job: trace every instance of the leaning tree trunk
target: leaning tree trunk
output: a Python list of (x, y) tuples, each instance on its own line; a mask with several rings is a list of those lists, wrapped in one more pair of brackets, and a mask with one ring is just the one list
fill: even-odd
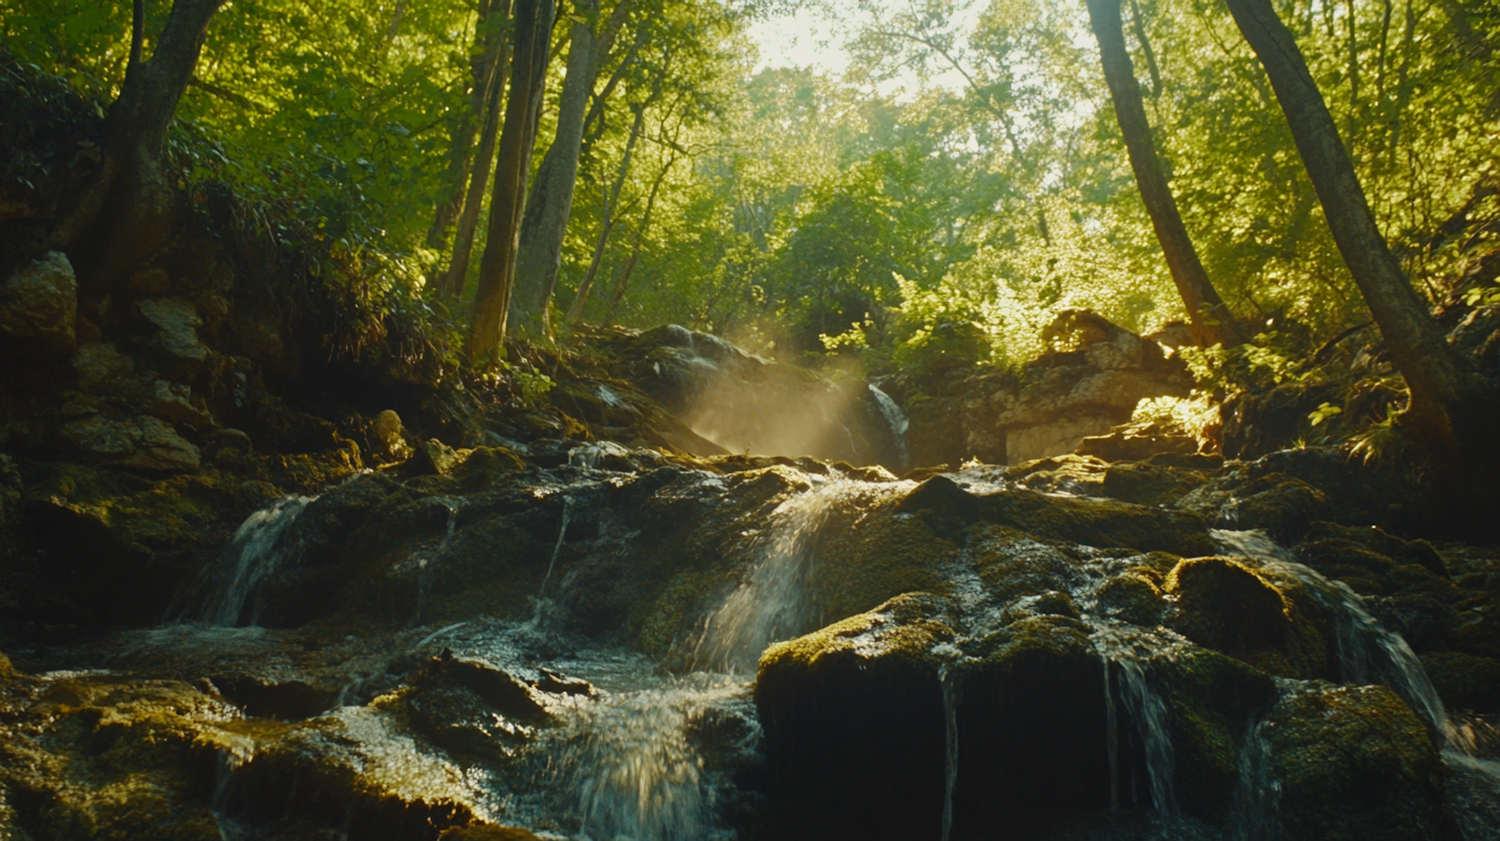
[[(1332, 234), (1410, 392), (1410, 403), (1401, 420), (1421, 439), (1434, 469), (1431, 480), (1439, 494), (1457, 494), (1449, 511), (1455, 514), (1474, 505), (1482, 512), (1486, 496), (1493, 498), (1500, 481), (1497, 477), (1496, 411), (1500, 409), (1496, 386), (1446, 341), (1446, 336), (1408, 280), (1378, 228), (1337, 127), (1293, 37), (1267, 0), (1226, 0), (1235, 21), (1267, 73), (1320, 202)], [(1488, 483), (1484, 493), (1476, 493), (1475, 483)]]
[(150, 60), (139, 61), (142, 30), (141, 3), (137, 3), (131, 61), (118, 99), (112, 105), (106, 119), (101, 173), (81, 202), (52, 235), (50, 246), (72, 252), (84, 278), (104, 286), (123, 276), (162, 246), (168, 240), (174, 207), (174, 189), (162, 166), (166, 136), (181, 96), (192, 77), (207, 34), (208, 25), (226, 0), (176, 0)]
[(596, 42), (592, 19), (597, 13), (597, 0), (577, 0), (565, 79), (560, 98), (555, 139), (543, 160), (522, 219), (515, 280), (516, 292), (509, 318), (510, 329), (535, 335), (550, 334), (548, 311), (555, 285), (578, 172), (583, 125), (596, 75)]
[(554, 9), (553, 0), (517, 0), (512, 78), (492, 193), (486, 246), (483, 253), (467, 348), (469, 360), (478, 363), (503, 344), (516, 266), (520, 222), (525, 200), (527, 171), (545, 79)]
[(1174, 282), (1184, 302), (1196, 341), (1204, 347), (1220, 343), (1227, 348), (1242, 341), (1231, 315), (1211, 283), (1188, 234), (1157, 156), (1133, 65), (1125, 46), (1120, 0), (1088, 0), (1087, 5), (1092, 27), (1099, 45), (1103, 69), (1140, 194), (1150, 217)]

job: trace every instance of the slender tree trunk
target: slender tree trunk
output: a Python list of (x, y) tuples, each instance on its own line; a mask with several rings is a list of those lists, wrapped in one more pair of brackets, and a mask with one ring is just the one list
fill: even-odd
[(568, 323), (577, 323), (582, 320), (584, 307), (597, 275), (618, 209), (619, 197), (628, 174), (633, 151), (644, 124), (644, 107), (638, 107), (616, 177), (604, 199), (601, 229), (592, 254), (590, 264), (579, 286), (567, 316)]
[(555, 140), (545, 155), (528, 200), (522, 221), (515, 279), (515, 296), (509, 318), (510, 329), (533, 335), (550, 335), (549, 308), (557, 277), (577, 176), (584, 120), (596, 75), (596, 43), (593, 18), (598, 14), (597, 0), (575, 0), (575, 14), (565, 80), (561, 92)]
[(467, 108), (463, 111), (454, 130), (444, 177), (448, 191), (436, 208), (426, 241), (430, 248), (439, 248), (443, 245), (447, 229), (459, 217), (466, 192), (465, 188), (475, 151), (473, 144), (476, 133), (481, 133), (490, 99), (490, 83), (500, 64), (506, 41), (502, 24), (504, 20), (503, 0), (485, 0), (480, 7), (471, 49), (470, 64), (472, 87)]
[(1142, 50), (1152, 84), (1150, 96), (1154, 99), (1159, 98), (1162, 92), (1162, 82), (1152, 46), (1147, 35), (1143, 18), (1139, 5), (1135, 0), (1131, 0), (1131, 22), (1133, 31)]
[(1204, 346), (1219, 344), (1228, 347), (1241, 343), (1241, 338), (1231, 315), (1212, 285), (1191, 241), (1157, 157), (1134, 69), (1125, 46), (1119, 0), (1088, 0), (1087, 4), (1092, 27), (1100, 47), (1101, 59), (1117, 117), (1142, 199), (1150, 216), (1171, 274), (1184, 303), (1197, 341)]
[[(1496, 477), (1495, 414), (1500, 404), (1495, 385), (1476, 370), (1473, 362), (1451, 347), (1428, 307), (1413, 289), (1374, 221), (1362, 188), (1333, 119), (1297, 45), (1268, 0), (1226, 0), (1237, 25), (1267, 72), (1336, 242), (1382, 334), (1391, 357), (1406, 380), (1412, 398), (1402, 420), (1426, 446), (1434, 468), (1433, 485), (1440, 493), (1459, 493), (1458, 508), (1474, 504), (1500, 487)], [(1476, 478), (1489, 484), (1488, 494), (1469, 493)]]
[[(439, 286), (440, 295), (452, 301), (461, 298), (486, 190), (495, 157), (495, 148), (499, 133), (509, 66), (509, 40), (501, 37), (497, 45), (496, 60), (486, 81), (485, 102), (482, 107), (484, 125), (458, 222), (448, 268)], [(498, 29), (509, 14), (509, 0), (500, 0), (495, 13), (502, 18), (495, 22)]]
[(176, 194), (162, 167), (166, 136), (181, 96), (192, 77), (212, 19), (226, 0), (176, 0), (150, 60), (139, 60), (143, 33), (142, 4), (136, 4), (130, 62), (119, 98), (111, 106), (104, 128), (103, 161), (99, 178), (68, 217), (53, 232), (47, 247), (70, 249), (87, 236), (90, 246), (85, 254), (72, 254), (86, 279), (106, 285), (123, 276), (167, 242)]
[(467, 350), (469, 359), (476, 364), (503, 345), (514, 280), (521, 217), (524, 207), (529, 160), (544, 86), (554, 12), (553, 0), (517, 0), (512, 80), (501, 137), (491, 202), (486, 245), (482, 258)]
[(641, 221), (635, 232), (630, 256), (623, 268), (610, 304), (605, 323), (613, 323), (617, 309), (625, 294), (631, 274), (636, 265), (643, 246), (644, 237), (649, 227), (660, 187), (677, 159), (675, 152), (659, 173), (652, 185)]

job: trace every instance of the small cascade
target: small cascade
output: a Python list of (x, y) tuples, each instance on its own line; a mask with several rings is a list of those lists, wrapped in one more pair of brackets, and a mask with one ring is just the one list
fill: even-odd
[(699, 666), (722, 667), (732, 671), (752, 670), (768, 644), (807, 632), (815, 619), (806, 585), (820, 533), (830, 514), (840, 503), (863, 498), (888, 496), (911, 490), (912, 483), (872, 484), (835, 475), (826, 478), (812, 477), (818, 482), (811, 490), (784, 500), (771, 514), (769, 536), (760, 549), (760, 560), (747, 578), (708, 620), (695, 656)]
[(1362, 599), (1344, 583), (1330, 580), (1314, 569), (1288, 559), (1284, 551), (1261, 532), (1239, 532), (1215, 530), (1212, 537), (1225, 549), (1259, 560), (1268, 570), (1293, 578), (1308, 588), (1320, 604), (1336, 617), (1338, 653), (1342, 682), (1359, 684), (1384, 684), (1398, 693), (1415, 712), (1427, 720), (1451, 747), (1466, 754), (1472, 752), (1473, 745), (1464, 732), (1450, 721), (1443, 704), (1416, 655), (1401, 636), (1387, 629), (1365, 609)]
[(1168, 721), (1166, 703), (1150, 685), (1139, 660), (1132, 655), (1121, 656), (1116, 652), (1110, 661), (1117, 665), (1122, 680), (1119, 688), (1127, 709), (1137, 726), (1144, 748), (1153, 805), (1164, 823), (1170, 824), (1178, 814), (1173, 785), (1175, 758)]
[(558, 536), (549, 560), (549, 564), (539, 589), (537, 597), (539, 601), (545, 592), (546, 586), (552, 575), (558, 558), (565, 541), (567, 531), (571, 517), (573, 505), (573, 498), (564, 496)]
[(457, 521), (465, 502), (464, 498), (435, 498), (449, 511), (444, 535), (431, 558), (421, 558), (417, 560), (418, 569), (416, 608), (407, 627), (415, 627), (421, 623), (424, 608), (430, 594), (435, 562), (443, 553), (451, 542), (456, 529)]
[(236, 841), (248, 837), (243, 829), (226, 815), (227, 810), (234, 787), (236, 772), (254, 757), (255, 749), (253, 742), (246, 740), (242, 743), (233, 743), (219, 749), (217, 753), (215, 786), (209, 809), (215, 821), (221, 841)]
[(1282, 832), (1279, 812), (1281, 785), (1274, 777), (1271, 746), (1265, 735), (1265, 721), (1258, 721), (1250, 727), (1240, 749), (1238, 786), (1232, 803), (1227, 841), (1278, 841)]
[(264, 581), (296, 553), (297, 547), (287, 539), (288, 531), (299, 515), (317, 497), (289, 496), (252, 514), (242, 523), (229, 546), (214, 565), (209, 568), (213, 591), (199, 618), (207, 624), (226, 627), (257, 623), (261, 606), (255, 605), (249, 617), (245, 616), (246, 604)]
[(552, 760), (554, 774), (563, 784), (564, 808), (579, 824), (580, 838), (632, 841), (696, 841), (729, 836), (716, 826), (716, 797), (714, 785), (690, 736), (691, 723), (711, 704), (746, 691), (743, 682), (699, 673), (665, 686), (617, 694), (587, 709), (571, 724)]
[(958, 781), (959, 737), (957, 714), (961, 699), (961, 687), (959, 678), (953, 673), (951, 661), (940, 670), (939, 675), (944, 705), (945, 725), (945, 781), (942, 826), (942, 841), (950, 841), (953, 819), (953, 804)]

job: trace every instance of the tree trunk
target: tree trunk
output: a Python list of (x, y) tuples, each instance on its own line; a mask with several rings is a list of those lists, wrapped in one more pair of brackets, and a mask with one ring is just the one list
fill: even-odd
[(161, 166), (166, 137), (181, 96), (192, 77), (207, 34), (208, 25), (225, 0), (176, 0), (150, 60), (139, 61), (142, 24), (139, 13), (133, 27), (132, 58), (119, 97), (111, 107), (104, 126), (104, 157), (99, 178), (65, 221), (53, 233), (49, 247), (70, 250), (87, 237), (85, 253), (72, 255), (86, 280), (105, 286), (123, 276), (163, 245), (169, 237), (176, 191)]
[(475, 151), (473, 146), (475, 134), (481, 132), (490, 99), (490, 83), (501, 61), (506, 41), (502, 24), (505, 18), (504, 0), (485, 0), (480, 6), (470, 57), (470, 65), (473, 87), (469, 97), (468, 108), (463, 111), (453, 132), (444, 179), (447, 185), (447, 193), (437, 206), (426, 240), (428, 246), (435, 249), (442, 247), (447, 229), (459, 217), (466, 192), (465, 188)]
[(596, 48), (593, 18), (597, 16), (597, 0), (576, 0), (574, 21), (565, 80), (561, 92), (555, 139), (543, 160), (524, 212), (515, 278), (515, 298), (509, 317), (510, 329), (534, 335), (550, 335), (549, 307), (556, 281), (577, 177), (584, 119), (596, 77)]
[[(1226, 0), (1237, 25), (1266, 70), (1316, 192), (1335, 241), (1382, 334), (1388, 352), (1407, 382), (1411, 400), (1401, 420), (1423, 443), (1434, 470), (1430, 478), (1439, 494), (1457, 494), (1451, 513), (1482, 503), (1500, 484), (1496, 476), (1495, 413), (1500, 406), (1496, 385), (1477, 371), (1473, 363), (1450, 346), (1426, 304), (1416, 294), (1375, 223), (1362, 188), (1333, 119), (1293, 37), (1267, 0)], [(1476, 477), (1489, 486), (1483, 494), (1475, 492)]]
[(1191, 241), (1157, 157), (1134, 69), (1125, 45), (1119, 0), (1088, 0), (1087, 5), (1093, 31), (1099, 44), (1103, 68), (1136, 181), (1173, 279), (1184, 302), (1196, 340), (1205, 347), (1217, 344), (1229, 347), (1242, 342), (1232, 317), (1212, 285)]
[(515, 273), (521, 215), (524, 207), (530, 154), (536, 131), (536, 121), (544, 88), (554, 10), (553, 0), (516, 0), (515, 40), (511, 89), (508, 98), (491, 201), (486, 246), (483, 253), (467, 348), (468, 359), (477, 364), (503, 344)]
[(634, 147), (643, 128), (644, 120), (644, 107), (638, 107), (636, 113), (615, 181), (604, 199), (600, 233), (591, 257), (591, 262), (578, 288), (567, 316), (568, 323), (577, 323), (582, 320), (584, 307), (598, 272), (618, 209), (619, 197), (628, 174)]
[(608, 310), (606, 323), (613, 323), (617, 308), (623, 299), (628, 286), (629, 279), (637, 262), (643, 246), (644, 236), (649, 227), (659, 190), (671, 168), (679, 157), (674, 153), (660, 171), (652, 185), (640, 224), (635, 231), (631, 254), (623, 268)]
[[(496, 144), (500, 130), (503, 99), (508, 77), (509, 40), (501, 36), (492, 72), (486, 81), (485, 102), (482, 109), (484, 122), (479, 146), (475, 153), (474, 165), (458, 222), (448, 268), (439, 285), (439, 293), (450, 301), (461, 298), (471, 256), (484, 196), (494, 162)], [(509, 0), (501, 0), (495, 10), (500, 19), (494, 23), (503, 33), (503, 22), (510, 14)]]

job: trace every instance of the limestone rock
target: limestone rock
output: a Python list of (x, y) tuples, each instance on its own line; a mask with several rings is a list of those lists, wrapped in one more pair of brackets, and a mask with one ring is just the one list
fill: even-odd
[(122, 421), (95, 415), (65, 424), (60, 433), (62, 440), (79, 450), (90, 460), (101, 463), (150, 470), (180, 471), (197, 469), (202, 461), (197, 447), (180, 436), (168, 425), (155, 417), (144, 416)]
[(137, 305), (142, 315), (160, 331), (150, 339), (150, 345), (162, 353), (170, 363), (180, 371), (193, 372), (207, 357), (210, 350), (200, 342), (196, 330), (202, 323), (195, 306), (190, 302), (181, 298), (172, 297), (141, 300)]
[(17, 270), (0, 288), (0, 337), (27, 343), (47, 352), (65, 352), (71, 349), (75, 341), (75, 325), (77, 317), (77, 286), (71, 265), (63, 253), (53, 251)]
[(1157, 424), (1138, 425), (1130, 424), (1116, 427), (1106, 435), (1085, 437), (1075, 451), (1078, 455), (1091, 455), (1107, 461), (1141, 461), (1158, 454), (1190, 454), (1198, 452), (1199, 444), (1196, 439), (1186, 435), (1174, 434)]

